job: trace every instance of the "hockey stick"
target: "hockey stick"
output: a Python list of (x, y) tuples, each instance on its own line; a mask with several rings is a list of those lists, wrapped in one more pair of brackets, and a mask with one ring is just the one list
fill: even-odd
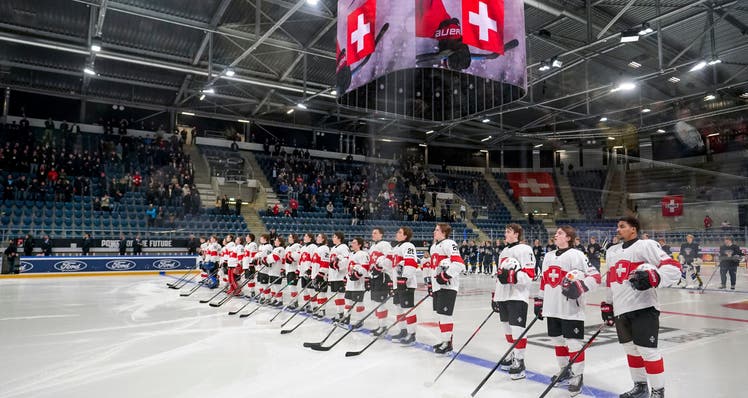
[(699, 294), (704, 294), (704, 292), (711, 281), (712, 279), (719, 270), (719, 265), (715, 265), (715, 268), (710, 277), (707, 281), (707, 283), (703, 285), (702, 289), (700, 290)]
[[(169, 288), (175, 289), (179, 289), (180, 288), (186, 284), (187, 277), (190, 273), (194, 271), (195, 270), (188, 270), (188, 271), (181, 275), (176, 281), (170, 282), (166, 284)], [(197, 275), (193, 275), (193, 277), (189, 280), (191, 281)]]
[(531, 322), (530, 324), (526, 326), (523, 332), (515, 339), (513, 344), (510, 347), (503, 355), (496, 364), (491, 370), (484, 378), (474, 390), (471, 394), (470, 394), (473, 398), (493, 374), (499, 368), (501, 364), (505, 359), (514, 349), (524, 337), (530, 329), (535, 323), (539, 318), (536, 316)]
[[(283, 307), (268, 321), (269, 323), (273, 321), (275, 319), (282, 313), (289, 308), (289, 306), (294, 302), (293, 300)], [(289, 286), (291, 285), (289, 282)]]
[[(317, 296), (322, 292), (317, 292), (316, 294), (312, 296), (302, 304), (299, 308), (295, 310), (292, 316), (290, 317), (280, 325), (282, 327), (289, 323), (290, 319), (291, 320), (297, 315), (302, 312), (307, 305), (313, 301), (316, 300)], [(282, 334), (286, 334), (284, 333), (282, 332)]]
[(400, 315), (400, 319), (396, 321), (386, 328), (382, 333), (375, 337), (372, 341), (359, 351), (349, 351), (345, 353), (345, 357), (357, 356), (364, 352), (381, 338), (386, 335), (389, 330), (404, 319), (410, 313), (414, 310), (422, 303), (432, 295), (427, 295), (425, 296), (406, 312)]
[[(351, 328), (334, 342), (329, 346), (324, 347), (320, 344), (324, 342), (324, 340), (318, 345), (308, 346), (316, 351), (328, 351), (331, 349), (356, 329), (352, 325)], [(362, 319), (357, 322), (357, 325), (363, 325), (363, 323), (367, 318), (373, 314), (387, 302), (393, 296), (389, 295), (383, 302), (378, 305), (371, 311), (365, 315)]]
[(426, 383), (426, 387), (430, 387), (434, 385), (438, 380), (446, 371), (449, 367), (457, 358), (463, 350), (477, 334), (486, 323), (493, 315), (495, 313), (492, 309), (488, 316), (484, 320), (477, 328), (470, 337), (452, 358), (448, 363), (432, 382)]
[(181, 298), (182, 297), (186, 297), (189, 296), (199, 289), (205, 282), (207, 279), (206, 277), (199, 282), (191, 289), (188, 292), (184, 293), (180, 293)]
[[(217, 302), (218, 303), (211, 302), (208, 304), (212, 307), (219, 307), (230, 300), (234, 297), (236, 297), (235, 292), (232, 292), (230, 295), (227, 291), (227, 295)], [(242, 281), (244, 275), (240, 275), (239, 278), (239, 282), (237, 282), (237, 288), (248, 282), (249, 281)], [(234, 271), (229, 271), (232, 272)]]
[[(320, 310), (335, 297), (338, 293), (337, 292), (324, 303), (310, 314), (311, 315), (307, 317), (291, 329), (285, 330), (281, 330), (281, 334), (287, 334), (292, 332), (295, 330), (305, 322), (310, 319), (314, 317), (312, 316), (317, 313)], [(298, 312), (294, 314), (294, 315), (298, 314)]]
[[(447, 58), (456, 52), (450, 49), (448, 50), (444, 50), (440, 52), (419, 54), (416, 57), (416, 65), (423, 64), (433, 64)], [(470, 53), (471, 59), (474, 60), (488, 60), (497, 58), (502, 54), (496, 53)], [(518, 39), (514, 39), (504, 44), (504, 51), (512, 50), (519, 45)]]
[(197, 276), (201, 274), (200, 272), (193, 274), (193, 276), (188, 279), (184, 280), (177, 287), (177, 284), (172, 284), (170, 287), (169, 285), (170, 288), (178, 290), (187, 285), (187, 284), (192, 282)]
[(320, 346), (326, 342), (327, 340), (334, 332), (338, 327), (339, 322), (347, 316), (349, 316), (351, 312), (355, 307), (358, 302), (354, 302), (354, 303), (348, 311), (346, 311), (344, 315), (338, 320), (333, 320), (333, 326), (328, 334), (319, 342), (314, 343), (308, 342), (303, 342), (303, 346), (307, 348), (314, 348), (314, 346)]
[[(245, 318), (250, 316), (256, 312), (258, 310), (271, 302), (268, 300), (263, 303), (259, 304), (255, 309), (248, 313), (239, 315), (240, 318)], [(281, 279), (281, 276), (279, 276), (269, 283), (269, 285), (273, 285), (277, 281)]]
[[(566, 366), (562, 369), (558, 375), (559, 376), (569, 371), (579, 356), (583, 354), (586, 349), (592, 344), (594, 340), (602, 331), (607, 325), (603, 322), (598, 329), (585, 344), (569, 361)], [(559, 377), (555, 377), (539, 397), (540, 398), (545, 397), (552, 388), (556, 385), (561, 378)]]
[(231, 286), (227, 284), (227, 285), (214, 295), (208, 299), (201, 300), (199, 301), (202, 305), (203, 304), (210, 302), (221, 294), (227, 292), (230, 287)]
[[(228, 312), (228, 315), (234, 315), (240, 312), (250, 304), (252, 303), (252, 298), (250, 298), (247, 302), (239, 308), (235, 310)], [(247, 277), (246, 283), (249, 283), (259, 271), (255, 270), (253, 273), (252, 272), (248, 278)], [(259, 270), (261, 271), (268, 266), (266, 265)]]

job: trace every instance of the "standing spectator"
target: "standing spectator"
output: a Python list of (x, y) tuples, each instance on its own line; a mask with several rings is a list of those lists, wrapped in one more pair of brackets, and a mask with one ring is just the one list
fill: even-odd
[(155, 221), (157, 217), (157, 210), (152, 203), (149, 206), (149, 208), (146, 212), (147, 224), (149, 228), (154, 226), (155, 225)]
[(334, 207), (331, 201), (328, 201), (327, 206), (326, 204), (327, 218), (332, 218), (333, 216)]
[(545, 253), (549, 253), (552, 251), (557, 249), (557, 247), (552, 238), (550, 238), (547, 245), (545, 247)]
[(226, 194), (225, 193), (221, 199), (221, 214), (226, 215), (230, 214), (229, 213), (229, 200)]
[(111, 212), (111, 199), (108, 194), (104, 194), (104, 195), (101, 199), (101, 210), (104, 211)]
[(578, 237), (577, 236), (574, 240), (574, 248), (581, 251), (582, 253), (586, 254), (586, 249), (583, 244), (582, 246), (581, 239)]
[(294, 198), (293, 198), (289, 201), (289, 205), (291, 210), (291, 216), (295, 218), (297, 217), (299, 204), (298, 200)]
[(535, 239), (532, 246), (533, 254), (535, 258), (535, 278), (533, 279), (538, 279), (541, 273), (542, 269), (542, 263), (544, 256), (544, 252), (539, 239)]
[(596, 237), (591, 237), (588, 244), (586, 252), (590, 263), (595, 269), (600, 270), (602, 248), (596, 241)]
[(143, 247), (143, 243), (141, 238), (139, 234), (137, 234), (133, 242), (133, 255), (142, 255)]
[(17, 274), (21, 272), (17, 265), (18, 256), (18, 252), (16, 243), (16, 239), (10, 239), (7, 247), (4, 252), (6, 256), (8, 265), (8, 269), (9, 273)]
[(196, 241), (195, 235), (190, 235), (190, 238), (187, 244), (188, 251), (188, 255), (196, 255), (197, 251), (200, 246), (200, 242)]
[(53, 136), (55, 127), (54, 123), (51, 118), (46, 119), (48, 120), (44, 123), (45, 128), (43, 138), (43, 143), (45, 144), (49, 144), (49, 145), (53, 144), (54, 137)]
[(494, 250), (491, 241), (487, 239), (484, 243), (481, 255), (481, 260), (482, 268), (481, 272), (487, 275), (493, 274), (493, 267), (492, 267), (494, 259)]
[(122, 257), (123, 256), (126, 254), (127, 245), (127, 241), (125, 238), (124, 234), (120, 234), (119, 245), (118, 243), (119, 249), (119, 253)]
[(243, 203), (241, 198), (239, 197), (237, 197), (235, 201), (235, 211), (237, 216), (241, 215), (241, 208)]
[(466, 211), (467, 211), (466, 207), (464, 203), (461, 203), (459, 208), (461, 221), (464, 221), (466, 217)]
[(82, 256), (86, 256), (90, 255), (90, 251), (93, 244), (91, 237), (89, 233), (85, 233), (83, 239), (81, 247), (82, 247)]
[(52, 254), (52, 243), (48, 235), (44, 235), (43, 241), (42, 241), (41, 245), (41, 249), (44, 256), (51, 256)]
[(27, 234), (24, 239), (23, 246), (23, 252), (24, 256), (31, 256), (33, 252), (34, 247), (33, 238), (31, 234)]
[(735, 290), (737, 268), (742, 258), (742, 253), (738, 245), (735, 245), (731, 237), (724, 237), (724, 245), (721, 246), (719, 250), (719, 261), (721, 284), (719, 289), (726, 289), (726, 283), (727, 275), (729, 272), (731, 284), (730, 290)]
[(713, 222), (710, 216), (708, 215), (706, 215), (703, 222), (704, 226), (705, 229), (708, 230), (712, 228)]

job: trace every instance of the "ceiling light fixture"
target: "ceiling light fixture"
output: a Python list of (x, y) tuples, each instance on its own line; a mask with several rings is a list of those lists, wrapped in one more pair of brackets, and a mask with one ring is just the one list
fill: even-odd
[(183, 111), (180, 113), (183, 115), (191, 116), (195, 116), (195, 113), (191, 112)]
[(207, 87), (201, 91), (204, 94), (215, 94), (215, 89), (212, 87)]
[(640, 111), (643, 113), (647, 113), (651, 112), (651, 109), (649, 108), (644, 108)]
[(601, 117), (599, 121), (601, 122), (605, 122), (608, 121), (608, 118), (606, 117)]
[(297, 106), (300, 109), (308, 109), (308, 107), (303, 103), (298, 103)]
[(739, 98), (748, 99), (748, 91), (743, 93), (739, 96), (741, 97)]
[(617, 138), (610, 136), (606, 138), (609, 140), (614, 140)]
[(330, 94), (334, 96), (337, 96), (338, 92), (337, 94), (337, 90), (334, 89), (330, 91)]
[(309, 5), (316, 6), (318, 4), (318, 0), (307, 0), (307, 2)]
[(240, 123), (250, 123), (250, 121), (245, 119), (238, 119), (237, 121)]
[(393, 142), (392, 139), (384, 138), (382, 138), (381, 141), (386, 142)]
[(93, 67), (85, 67), (83, 70), (84, 73), (90, 75), (96, 75), (96, 73)]
[(235, 76), (235, 71), (232, 69), (226, 69), (224, 72), (225, 75), (229, 77), (231, 77)]
[(712, 133), (707, 135), (707, 137), (711, 137), (718, 136), (721, 134), (718, 132), (716, 133)]
[(551, 62), (551, 66), (555, 68), (561, 68), (563, 64), (563, 62), (555, 57), (554, 57)]
[(534, 149), (535, 147), (536, 149), (541, 147), (544, 145), (542, 144), (541, 144), (534, 145)]
[(673, 83), (677, 83), (681, 81), (681, 79), (677, 77), (673, 76), (668, 79), (669, 82)]
[(202, 101), (206, 98), (206, 94), (201, 94), (199, 98), (200, 101)]
[(424, 133), (427, 135), (429, 135), (434, 133), (436, 131), (432, 130), (429, 130)]
[(659, 129), (655, 131), (658, 133), (663, 133), (667, 132), (663, 129)]
[(481, 139), (481, 142), (485, 142), (491, 139), (492, 137), (493, 136), (489, 136), (483, 139)]
[(707, 66), (707, 62), (702, 60), (695, 64), (689, 71), (692, 72), (700, 70), (706, 67)]
[(639, 63), (635, 61), (631, 61), (628, 65), (630, 67), (636, 69), (641, 67), (642, 65)]
[(92, 52), (99, 52), (103, 49), (102, 48), (99, 44), (94, 44), (96, 43), (92, 44), (90, 48)]
[(707, 65), (711, 66), (714, 65), (718, 64), (722, 62), (720, 59), (716, 58), (714, 59), (712, 59), (707, 62)]
[(482, 149), (482, 150), (479, 151), (483, 153), (488, 153), (488, 150), (486, 150)]
[(294, 112), (294, 108), (289, 108), (291, 109), (288, 109), (286, 113), (288, 114), (292, 114)]
[(638, 33), (639, 36), (643, 36), (648, 34), (654, 32), (654, 31), (649, 24), (649, 23), (644, 22), (646, 23), (643, 23), (641, 28)]
[(614, 87), (611, 91), (611, 92), (624, 91), (630, 91), (636, 88), (637, 87), (636, 83), (628, 81), (624, 82), (622, 82), (617, 85), (619, 86)]
[(427, 147), (427, 144), (422, 143), (418, 145), (421, 147)]
[(537, 69), (542, 72), (547, 71), (551, 69), (551, 67), (547, 62), (543, 61), (542, 63), (541, 61), (541, 66)]
[(639, 31), (634, 29), (628, 29), (630, 30), (626, 30), (621, 33), (620, 42), (622, 43), (635, 42), (639, 40), (640, 34), (639, 36)]
[(716, 95), (712, 94), (708, 94), (704, 97), (704, 101), (711, 101), (715, 99), (716, 99)]
[(488, 118), (484, 118), (483, 120), (482, 118), (482, 123), (489, 123), (491, 120)]

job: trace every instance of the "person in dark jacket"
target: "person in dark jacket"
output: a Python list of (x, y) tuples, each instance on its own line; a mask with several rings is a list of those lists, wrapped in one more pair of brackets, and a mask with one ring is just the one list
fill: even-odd
[(190, 235), (190, 238), (187, 244), (188, 251), (188, 255), (196, 255), (197, 251), (200, 246), (200, 242), (196, 239), (194, 235)]
[(587, 246), (586, 252), (587, 252), (588, 259), (591, 265), (599, 271), (601, 263), (602, 247), (596, 241), (596, 237), (591, 237)]
[(90, 251), (93, 244), (92, 238), (91, 237), (89, 233), (85, 233), (83, 239), (81, 247), (82, 249), (82, 256), (86, 256), (90, 255)]
[(730, 289), (734, 290), (736, 283), (736, 274), (738, 266), (742, 258), (742, 252), (739, 247), (740, 246), (734, 244), (731, 237), (725, 237), (724, 241), (724, 245), (721, 246), (719, 250), (719, 263), (721, 283), (719, 289), (725, 289), (726, 287), (727, 274), (729, 273), (731, 285)]
[(484, 246), (482, 248), (481, 257), (481, 261), (482, 267), (481, 272), (488, 275), (492, 274), (492, 266), (494, 259), (494, 249), (490, 240), (484, 242)]
[(48, 235), (44, 235), (43, 241), (42, 241), (41, 245), (41, 249), (44, 256), (52, 256), (52, 243)]
[(20, 269), (18, 266), (18, 251), (17, 244), (15, 239), (10, 239), (7, 247), (4, 252), (6, 256), (8, 264), (8, 269), (10, 273), (16, 274), (20, 273)]
[(33, 238), (31, 234), (27, 234), (24, 239), (23, 246), (23, 252), (24, 256), (31, 256), (33, 252), (34, 247), (34, 243)]
[(143, 243), (141, 238), (139, 234), (137, 234), (133, 242), (133, 255), (142, 255), (143, 247)]
[(536, 263), (535, 264), (535, 271), (536, 279), (541, 274), (542, 268), (542, 263), (544, 255), (544, 250), (539, 239), (535, 239), (532, 248)]
[(127, 246), (127, 241), (123, 233), (120, 235), (119, 246), (119, 253), (122, 257), (123, 256), (126, 254)]

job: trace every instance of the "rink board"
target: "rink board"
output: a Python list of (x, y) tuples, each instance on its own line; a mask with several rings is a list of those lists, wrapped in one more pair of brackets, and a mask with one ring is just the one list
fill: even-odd
[(188, 270), (196, 268), (197, 256), (79, 256), (73, 257), (65, 256), (31, 257), (21, 257), (21, 274), (84, 274), (93, 272), (105, 274), (109, 273), (114, 274), (127, 272), (140, 271), (162, 272), (178, 270)]

